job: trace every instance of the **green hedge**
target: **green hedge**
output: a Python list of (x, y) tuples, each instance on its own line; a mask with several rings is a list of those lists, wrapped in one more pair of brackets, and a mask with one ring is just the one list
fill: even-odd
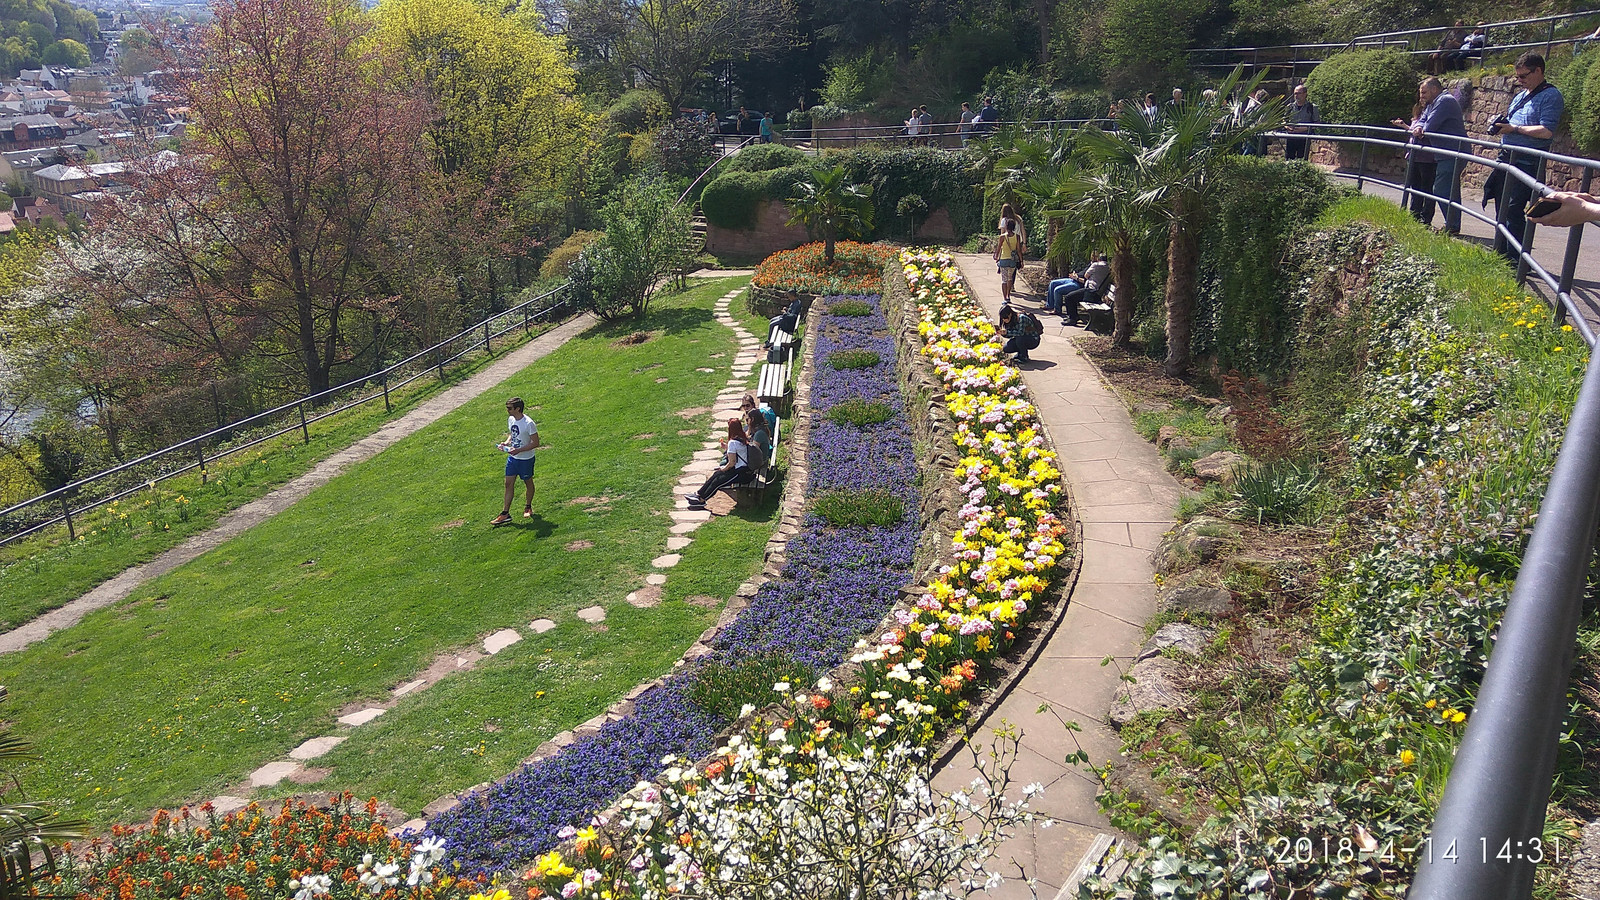
[(1600, 152), (1600, 68), (1593, 64), (1600, 56), (1592, 50), (1578, 55), (1567, 62), (1555, 80), (1563, 95), (1570, 132), (1575, 142), (1587, 152)]
[(1215, 191), (1201, 242), (1202, 251), (1193, 348), (1196, 354), (1214, 354), (1221, 371), (1236, 369), (1247, 374), (1282, 372), (1289, 363), (1298, 314), (1291, 299), (1294, 286), (1283, 265), (1294, 243), (1343, 190), (1334, 186), (1318, 168), (1303, 162), (1290, 163), (1247, 157), (1231, 157), (1220, 162)]
[[(947, 207), (959, 239), (982, 230), (981, 179), (965, 167), (961, 156), (932, 148), (908, 148), (892, 149), (862, 148), (827, 155), (829, 163), (844, 165), (851, 181), (872, 185), (876, 229), (861, 240), (909, 237), (909, 220), (899, 214), (897, 207), (902, 198), (915, 193), (923, 198), (929, 210)], [(778, 151), (788, 150), (807, 163), (762, 171), (726, 171), (707, 186), (700, 202), (708, 223), (730, 229), (746, 229), (754, 224), (757, 207), (762, 200), (787, 200), (810, 170), (809, 158), (796, 151), (768, 146), (741, 151), (729, 165), (758, 149), (764, 152), (744, 165), (761, 165), (768, 161), (790, 158)]]
[(1319, 118), (1324, 122), (1376, 125), (1388, 125), (1393, 118), (1409, 118), (1413, 104), (1417, 98), (1418, 74), (1412, 58), (1396, 50), (1355, 50), (1333, 55), (1313, 69), (1307, 79), (1308, 97), (1318, 106)]
[(725, 174), (732, 172), (763, 172), (776, 169), (809, 164), (811, 158), (801, 151), (781, 144), (759, 144), (741, 150), (725, 162), (720, 171)]
[(793, 195), (795, 186), (810, 172), (809, 166), (791, 166), (760, 172), (735, 171), (723, 174), (706, 186), (701, 198), (702, 211), (708, 223), (722, 228), (735, 229), (747, 229), (754, 225), (757, 208), (762, 200), (784, 200)]

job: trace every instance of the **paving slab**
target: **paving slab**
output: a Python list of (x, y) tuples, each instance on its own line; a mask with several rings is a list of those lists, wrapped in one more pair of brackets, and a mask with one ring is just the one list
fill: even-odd
[(654, 568), (671, 568), (677, 565), (681, 560), (681, 554), (675, 553), (670, 553), (654, 558), (651, 563)]
[(484, 641), (484, 652), (490, 655), (494, 655), (522, 640), (522, 635), (517, 630), (508, 628), (496, 632), (487, 637)]
[(531, 621), (529, 628), (536, 634), (542, 634), (554, 629), (557, 627), (557, 623), (550, 619), (546, 618), (541, 618)]
[(597, 624), (604, 621), (606, 617), (606, 610), (602, 607), (597, 605), (582, 609), (577, 611), (576, 615), (582, 620), (591, 624)]
[(225, 816), (248, 806), (249, 801), (245, 798), (229, 795), (222, 795), (211, 800), (212, 810), (217, 816)]
[(308, 740), (292, 750), (288, 754), (291, 759), (304, 761), (319, 757), (345, 741), (348, 737), (342, 736), (324, 736)]
[(420, 689), (428, 684), (427, 679), (417, 679), (401, 685), (392, 690), (392, 695), (397, 698), (401, 697)]
[(341, 724), (353, 727), (357, 727), (373, 720), (383, 715), (387, 710), (382, 707), (369, 707), (338, 717), (337, 721)]
[(675, 536), (667, 538), (666, 550), (674, 552), (682, 550), (686, 548), (692, 544), (692, 538)]
[(291, 761), (276, 761), (267, 764), (252, 772), (248, 779), (251, 786), (256, 788), (269, 787), (275, 785), (303, 769), (299, 763)]
[(667, 575), (663, 573), (653, 573), (648, 575), (644, 579), (647, 585), (652, 586), (659, 586), (664, 585), (667, 581)]

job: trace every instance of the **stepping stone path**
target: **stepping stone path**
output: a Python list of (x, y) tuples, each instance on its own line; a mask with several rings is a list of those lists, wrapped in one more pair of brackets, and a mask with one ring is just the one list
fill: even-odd
[[(761, 357), (759, 342), (729, 312), (730, 304), (744, 292), (743, 287), (720, 298), (714, 306), (715, 319), (735, 333), (739, 349), (731, 361), (728, 385), (716, 395), (715, 405), (679, 411), (687, 419), (710, 412), (713, 420), (705, 441), (685, 465), (674, 490), (670, 532), (665, 553), (651, 561), (654, 569), (669, 570), (681, 561), (683, 552), (693, 543), (692, 532), (713, 518), (713, 510), (690, 510), (683, 495), (695, 490), (720, 464), (726, 419), (738, 417), (750, 374)], [(288, 753), (289, 759), (270, 762), (251, 773), (246, 783), (233, 788), (241, 794), (309, 774), (326, 775), (327, 769), (309, 770), (301, 763), (320, 757), (348, 739), (349, 732), (383, 715), (401, 697), (425, 689), (450, 672), (471, 668), (484, 657), (494, 655), (524, 639), (522, 631), (507, 627), (483, 639), (482, 653), (470, 648), (442, 657), (417, 678), (392, 689), (389, 703), (364, 707), (337, 718), (341, 733), (310, 739)], [(645, 575), (644, 586), (626, 595), (626, 602), (637, 609), (658, 606), (669, 575), (663, 570)], [(210, 800), (219, 815), (246, 807), (248, 799), (226, 793)], [(575, 617), (603, 631), (607, 609), (597, 604), (577, 611)], [(559, 627), (553, 619), (539, 618), (526, 627), (534, 635), (543, 634)], [(431, 802), (423, 814), (433, 815), (456, 804), (455, 794)], [(425, 825), (424, 819), (413, 819), (400, 826), (396, 833), (419, 832)], [(720, 495), (712, 500), (716, 514), (725, 514), (732, 506)], [(726, 359), (726, 352), (709, 353), (708, 359)], [(698, 429), (684, 429), (679, 436), (698, 434)], [(710, 374), (718, 369), (701, 367), (695, 371)], [(708, 598), (696, 597), (697, 605)], [(641, 440), (655, 435), (638, 435)]]

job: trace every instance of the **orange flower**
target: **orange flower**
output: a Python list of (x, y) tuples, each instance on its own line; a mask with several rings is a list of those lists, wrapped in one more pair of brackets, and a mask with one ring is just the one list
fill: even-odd
[(810, 701), (812, 706), (819, 711), (828, 709), (831, 705), (831, 700), (825, 695), (818, 694), (811, 696)]

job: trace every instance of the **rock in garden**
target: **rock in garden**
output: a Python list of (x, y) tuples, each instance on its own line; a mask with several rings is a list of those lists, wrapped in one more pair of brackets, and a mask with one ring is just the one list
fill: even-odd
[(1172, 648), (1188, 654), (1197, 656), (1201, 654), (1215, 636), (1217, 631), (1179, 622), (1174, 622), (1161, 627), (1146, 643), (1139, 657), (1140, 661), (1158, 656), (1163, 649)]
[(1224, 450), (1215, 452), (1194, 461), (1192, 466), (1196, 476), (1205, 480), (1218, 481), (1225, 485), (1232, 483), (1238, 473), (1247, 463), (1246, 458), (1237, 453)]
[(1232, 405), (1221, 405), (1212, 408), (1207, 412), (1206, 417), (1208, 421), (1215, 422), (1220, 422), (1226, 419), (1233, 411)]
[(1182, 571), (1214, 559), (1239, 536), (1240, 532), (1237, 526), (1212, 517), (1198, 517), (1166, 533), (1151, 557), (1153, 567), (1158, 574), (1167, 575)]
[(1176, 454), (1192, 450), (1200, 444), (1196, 438), (1180, 434), (1173, 434), (1168, 438), (1164, 448), (1171, 454)]
[(1234, 607), (1232, 594), (1228, 589), (1204, 577), (1197, 577), (1169, 584), (1162, 593), (1161, 602), (1164, 609), (1185, 611), (1210, 615), (1225, 615), (1231, 613)]
[(1595, 896), (1600, 893), (1600, 821), (1591, 821), (1583, 827), (1580, 840), (1572, 858), (1566, 881), (1566, 887), (1571, 896)]
[(1166, 448), (1170, 445), (1174, 438), (1179, 435), (1179, 429), (1175, 426), (1161, 426), (1158, 430), (1156, 444), (1158, 448)]
[(1130, 681), (1124, 681), (1117, 691), (1108, 716), (1111, 723), (1118, 727), (1124, 726), (1140, 713), (1161, 710), (1177, 711), (1187, 709), (1193, 702), (1193, 698), (1178, 686), (1183, 669), (1178, 663), (1160, 656), (1137, 662), (1129, 672)]

